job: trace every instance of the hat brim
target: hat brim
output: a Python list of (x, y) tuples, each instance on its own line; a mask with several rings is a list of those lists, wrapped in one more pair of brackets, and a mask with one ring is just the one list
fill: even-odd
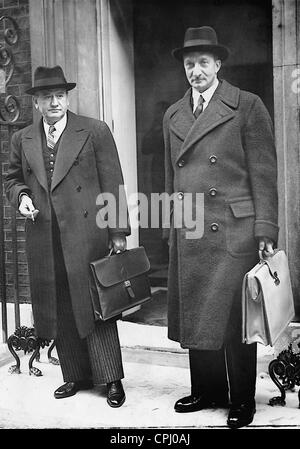
[(73, 89), (76, 87), (76, 83), (65, 83), (67, 84), (62, 83), (62, 84), (49, 85), (45, 85), (33, 87), (25, 91), (25, 93), (32, 95), (39, 91), (44, 90), (50, 89), (63, 88), (67, 90), (68, 91)]
[(190, 46), (179, 48), (174, 49), (172, 52), (173, 57), (180, 61), (182, 61), (183, 57), (183, 55), (189, 52), (197, 51), (201, 51), (211, 53), (217, 56), (221, 61), (225, 61), (228, 57), (229, 55), (229, 51), (225, 46), (219, 45), (212, 45), (205, 44), (201, 45), (198, 45)]

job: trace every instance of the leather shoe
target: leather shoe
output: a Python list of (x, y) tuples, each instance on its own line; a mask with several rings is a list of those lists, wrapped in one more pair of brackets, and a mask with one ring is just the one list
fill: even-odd
[(236, 429), (241, 427), (246, 426), (252, 422), (256, 411), (255, 406), (255, 401), (250, 401), (252, 402), (248, 402), (237, 404), (233, 404), (230, 408), (227, 423), (230, 428)]
[(185, 413), (197, 411), (217, 405), (221, 407), (228, 406), (228, 399), (223, 400), (219, 399), (215, 400), (209, 397), (203, 395), (199, 396), (190, 395), (186, 397), (179, 399), (175, 404), (174, 408), (176, 412), (181, 413)]
[(118, 381), (108, 383), (107, 386), (107, 401), (110, 406), (114, 408), (116, 408), (122, 406), (125, 401), (126, 396), (125, 395), (123, 388), (122, 383), (119, 379)]
[(79, 390), (83, 390), (92, 389), (93, 387), (93, 382), (90, 380), (84, 380), (82, 381), (72, 382), (68, 382), (59, 387), (54, 393), (54, 397), (57, 399), (69, 397), (75, 395)]

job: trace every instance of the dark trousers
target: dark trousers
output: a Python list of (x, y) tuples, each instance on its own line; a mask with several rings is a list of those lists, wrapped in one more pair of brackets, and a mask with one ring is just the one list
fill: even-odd
[(55, 341), (64, 381), (66, 382), (92, 379), (95, 385), (107, 383), (124, 378), (120, 345), (116, 322), (97, 322), (95, 329), (87, 338), (81, 339), (77, 330), (71, 302), (68, 280), (60, 240), (58, 226), (53, 213), (53, 244), (55, 265), (57, 302), (57, 335)]
[(224, 401), (229, 396), (231, 403), (235, 404), (254, 400), (255, 395), (256, 375), (256, 368), (257, 344), (246, 345), (238, 341), (232, 341), (223, 346), (220, 350), (215, 351), (205, 350), (190, 350), (189, 352), (191, 379), (191, 389), (192, 395), (198, 396), (204, 394), (215, 400), (219, 400)]

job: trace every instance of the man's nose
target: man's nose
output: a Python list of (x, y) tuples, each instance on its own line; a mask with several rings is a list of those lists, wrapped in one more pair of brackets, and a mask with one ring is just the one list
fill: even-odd
[(200, 64), (195, 64), (193, 72), (194, 76), (198, 76), (201, 75), (202, 71), (201, 66)]
[(57, 106), (58, 104), (58, 100), (56, 96), (54, 94), (51, 98), (51, 106)]

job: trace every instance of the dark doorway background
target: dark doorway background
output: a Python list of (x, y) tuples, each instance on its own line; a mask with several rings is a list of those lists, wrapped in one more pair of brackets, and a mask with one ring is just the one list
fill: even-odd
[[(171, 56), (171, 50), (182, 45), (186, 28), (208, 25), (216, 29), (219, 41), (230, 49), (230, 56), (221, 69), (220, 76), (238, 87), (257, 93), (264, 101), (272, 117), (273, 115), (273, 78), (272, 55), (272, 4), (270, 0), (133, 0), (133, 18), (135, 69), (137, 135), (138, 161), (138, 190), (148, 195), (152, 192), (160, 192), (164, 190), (164, 153), (162, 131), (162, 117), (168, 106), (183, 96), (188, 86), (182, 65)], [(154, 285), (163, 284), (166, 279), (167, 249), (162, 240), (160, 229), (140, 229), (140, 242), (146, 249), (150, 259), (153, 272), (152, 279)]]

